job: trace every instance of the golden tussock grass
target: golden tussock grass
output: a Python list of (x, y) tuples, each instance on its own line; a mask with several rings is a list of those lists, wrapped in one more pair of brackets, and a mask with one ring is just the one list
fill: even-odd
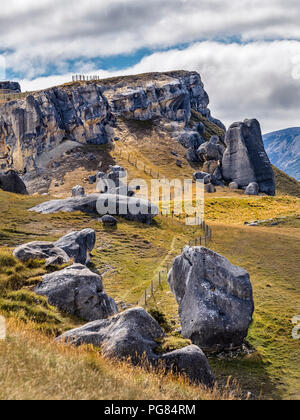
[(59, 343), (34, 330), (30, 324), (24, 324), (13, 319), (8, 319), (8, 336), (6, 341), (0, 341), (0, 400), (123, 400), (218, 400), (223, 399), (228, 400), (239, 399), (240, 391), (232, 382), (222, 389), (215, 388), (210, 390), (200, 386), (191, 386), (186, 379), (142, 369), (125, 362), (114, 361), (103, 358), (96, 350), (88, 346), (77, 348)]

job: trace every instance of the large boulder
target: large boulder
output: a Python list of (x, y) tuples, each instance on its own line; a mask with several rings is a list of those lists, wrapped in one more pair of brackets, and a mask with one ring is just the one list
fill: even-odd
[(241, 188), (246, 187), (252, 182), (256, 182), (259, 186), (260, 192), (273, 196), (275, 195), (275, 180), (273, 170), (269, 159), (266, 153), (263, 142), (260, 125), (258, 121), (254, 119), (241, 122), (237, 122), (231, 125), (226, 134), (225, 142), (227, 147), (222, 160), (222, 170), (224, 179), (229, 182), (236, 182)]
[(55, 265), (61, 265), (65, 263), (69, 262), (70, 259), (66, 252), (52, 243), (48, 242), (40, 242), (36, 241), (22, 245), (18, 247), (13, 251), (13, 255), (19, 260), (23, 262), (31, 260), (46, 260), (46, 265), (50, 265), (55, 263)]
[(58, 240), (53, 244), (57, 247), (65, 251), (68, 256), (73, 259), (75, 263), (83, 264), (86, 265), (90, 260), (90, 252), (94, 249), (96, 241), (96, 237), (94, 229), (85, 229), (81, 231), (75, 231), (68, 234)]
[(155, 366), (163, 367), (177, 373), (183, 373), (193, 381), (211, 386), (213, 382), (213, 377), (207, 360), (202, 351), (194, 346), (190, 346), (174, 352), (161, 355), (156, 354), (155, 351), (158, 346), (157, 342), (164, 334), (156, 320), (142, 308), (133, 308), (106, 320), (99, 320), (88, 324), (82, 327), (69, 331), (57, 339), (78, 346), (84, 344), (91, 344), (97, 347), (101, 347), (102, 354), (107, 357), (124, 360), (130, 360), (134, 365), (146, 363)]
[(175, 259), (168, 278), (169, 284), (179, 305), (179, 312), (182, 328), (182, 333), (185, 338), (191, 339), (193, 343), (208, 351), (217, 351), (237, 348), (242, 345), (247, 335), (249, 326), (251, 322), (254, 309), (253, 296), (249, 275), (244, 269), (234, 266), (225, 258), (204, 247), (186, 247), (181, 255)]
[(205, 184), (209, 184), (211, 182), (212, 178), (210, 174), (205, 172), (195, 172), (193, 175), (193, 177), (196, 182), (201, 181), (205, 182), (203, 183)]
[(108, 318), (118, 312), (117, 307), (113, 299), (107, 296), (103, 288), (102, 280), (101, 276), (90, 271), (86, 266), (79, 264), (75, 264), (60, 271), (42, 276), (42, 281), (35, 289), (35, 293), (47, 297), (50, 304), (72, 315), (75, 315), (86, 321), (91, 321)]
[(27, 190), (25, 184), (16, 172), (12, 170), (10, 170), (6, 172), (0, 172), (0, 189), (4, 190), (5, 191), (23, 195), (27, 195)]
[(224, 150), (223, 146), (219, 143), (219, 137), (217, 136), (212, 136), (209, 142), (204, 143), (199, 147), (197, 152), (200, 160), (205, 162), (208, 161), (218, 161), (216, 162), (221, 161)]
[(70, 212), (81, 211), (88, 214), (98, 215), (102, 216), (106, 214), (121, 216), (128, 220), (141, 222), (142, 223), (151, 224), (153, 218), (159, 214), (158, 207), (154, 205), (150, 202), (145, 200), (132, 197), (119, 196), (110, 194), (101, 194), (97, 193), (80, 197), (75, 197), (67, 199), (53, 200), (40, 204), (29, 210), (43, 214), (51, 214), (61, 212)]

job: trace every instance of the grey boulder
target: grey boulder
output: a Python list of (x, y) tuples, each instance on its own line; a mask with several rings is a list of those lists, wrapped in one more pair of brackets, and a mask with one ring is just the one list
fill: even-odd
[(81, 231), (75, 231), (68, 234), (58, 240), (53, 244), (57, 247), (65, 251), (65, 253), (77, 263), (86, 265), (90, 260), (90, 252), (94, 249), (96, 241), (96, 237), (94, 229), (85, 229)]
[(61, 265), (70, 261), (70, 259), (66, 252), (52, 243), (48, 242), (40, 242), (36, 241), (22, 245), (18, 247), (13, 251), (13, 255), (20, 261), (25, 262), (31, 260), (46, 260), (46, 265)]
[(209, 184), (211, 181), (211, 175), (205, 172), (195, 172), (193, 176), (193, 177), (196, 182), (199, 181), (204, 181), (204, 184)]
[(185, 375), (187, 377), (193, 382), (198, 383), (202, 383), (209, 387), (213, 385), (214, 381), (213, 375), (210, 368), (208, 361), (204, 353), (198, 346), (194, 345), (190, 345), (182, 349), (176, 350), (172, 352), (165, 354), (161, 356), (160, 361), (164, 362), (166, 368), (176, 374), (180, 373)]
[(259, 186), (259, 191), (267, 194), (273, 196), (275, 195), (275, 178), (271, 164), (264, 147), (260, 125), (258, 121), (254, 119), (232, 124), (226, 134), (225, 142), (227, 147), (222, 160), (222, 169), (224, 179), (229, 182), (236, 182), (241, 188), (245, 188), (251, 183), (256, 182)]
[(209, 142), (206, 142), (201, 145), (198, 149), (197, 153), (199, 157), (199, 159), (205, 162), (206, 161), (217, 161), (217, 162), (222, 159), (223, 152), (224, 150), (221, 144), (219, 144), (219, 137), (217, 136), (212, 136)]
[(85, 191), (84, 187), (78, 185), (76, 186), (72, 189), (72, 197), (81, 197), (85, 195)]
[(170, 287), (179, 305), (179, 314), (181, 322), (183, 336), (192, 340), (192, 342), (207, 351), (216, 351), (227, 350), (241, 347), (247, 335), (249, 326), (251, 322), (254, 309), (253, 295), (249, 275), (244, 269), (234, 266), (225, 258), (204, 247), (186, 247), (181, 255), (175, 259), (168, 277)]
[(23, 181), (15, 171), (11, 170), (10, 170), (6, 172), (0, 172), (0, 189), (5, 190), (3, 191), (24, 195), (28, 194), (26, 187)]
[(158, 207), (152, 204), (151, 202), (133, 197), (117, 196), (118, 195), (96, 193), (82, 197), (75, 197), (67, 199), (55, 200), (48, 201), (33, 207), (30, 211), (43, 214), (51, 214), (61, 212), (71, 212), (80, 211), (88, 214), (95, 215), (99, 214), (102, 216), (106, 214), (121, 216), (130, 221), (137, 221), (142, 223), (151, 224), (153, 218), (159, 214)]
[(59, 337), (57, 341), (63, 341), (78, 346), (84, 344), (91, 344), (97, 347), (101, 347), (102, 354), (107, 357), (123, 360), (130, 360), (134, 365), (142, 364), (151, 365), (155, 367), (162, 367), (175, 373), (187, 375), (191, 381), (203, 384), (210, 387), (213, 383), (213, 377), (207, 359), (201, 350), (194, 346), (189, 346), (183, 349), (169, 353), (161, 355), (155, 353), (157, 346), (158, 348), (157, 339), (161, 338), (164, 334), (156, 320), (142, 308), (134, 308), (128, 310), (109, 319), (92, 322), (80, 328), (75, 329), (68, 332)]
[(86, 321), (91, 321), (108, 318), (118, 312), (117, 307), (113, 299), (107, 296), (103, 288), (102, 280), (101, 276), (90, 271), (86, 266), (79, 264), (75, 264), (60, 271), (42, 276), (42, 282), (35, 288), (35, 292), (39, 295), (47, 297), (50, 304), (72, 315), (77, 316)]
[(245, 191), (246, 196), (247, 195), (251, 195), (254, 196), (259, 194), (259, 185), (255, 182), (251, 183), (247, 186), (247, 187)]
[(104, 225), (102, 226), (107, 226), (112, 227), (116, 226), (118, 222), (117, 219), (112, 216), (108, 215), (106, 215), (99, 219), (99, 221)]

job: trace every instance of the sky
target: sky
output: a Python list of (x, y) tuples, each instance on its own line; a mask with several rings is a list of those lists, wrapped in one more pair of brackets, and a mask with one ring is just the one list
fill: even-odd
[(103, 78), (114, 75), (179, 69), (199, 71), (210, 98), (210, 107), (213, 116), (222, 120), (227, 127), (232, 123), (247, 118), (257, 118), (260, 122), (264, 133), (300, 125), (300, 0), (206, 0), (85, 0), (12, 0), (1, 3), (0, 26), (0, 79), (19, 80), (23, 91), (41, 89), (71, 81), (73, 74), (96, 74)]

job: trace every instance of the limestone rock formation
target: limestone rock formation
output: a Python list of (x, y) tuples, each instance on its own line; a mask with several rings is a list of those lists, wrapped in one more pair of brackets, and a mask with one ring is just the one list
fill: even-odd
[(91, 321), (108, 318), (118, 312), (117, 307), (113, 299), (107, 296), (103, 288), (101, 276), (90, 271), (86, 266), (79, 264), (75, 264), (60, 271), (42, 276), (42, 282), (35, 288), (35, 292), (39, 295), (47, 297), (50, 304), (70, 314), (75, 315), (87, 321)]
[(259, 185), (259, 192), (271, 195), (275, 195), (275, 180), (272, 167), (264, 148), (260, 126), (258, 120), (246, 120), (243, 122), (239, 122), (232, 124), (226, 134), (225, 142), (227, 147), (222, 160), (222, 171), (224, 179), (229, 182), (236, 182), (241, 187), (247, 187), (250, 183), (255, 182)]
[(96, 237), (94, 229), (83, 229), (85, 230), (72, 232), (64, 236), (54, 243), (55, 246), (61, 249), (71, 258), (77, 263), (86, 265), (90, 260), (90, 252), (94, 249), (96, 241)]
[(225, 258), (204, 247), (186, 247), (181, 255), (175, 259), (168, 279), (171, 289), (175, 296), (178, 303), (183, 336), (190, 339), (203, 350), (212, 351), (226, 350), (240, 347), (247, 335), (249, 326), (251, 322), (254, 309), (253, 296), (249, 275), (244, 269), (234, 266)]
[(21, 88), (19, 83), (17, 82), (6, 81), (2, 82), (0, 80), (0, 94), (2, 90), (3, 91), (6, 91), (10, 93), (19, 93), (21, 92)]
[[(4, 155), (9, 168), (24, 171), (28, 174), (39, 169), (44, 169), (50, 159), (61, 151), (73, 147), (76, 143), (87, 144), (105, 144), (113, 140), (114, 136), (111, 129), (117, 116), (130, 120), (152, 121), (156, 119), (173, 122), (179, 131), (181, 130), (188, 136), (197, 138), (197, 144), (193, 145), (193, 150), (201, 144), (201, 134), (204, 130), (203, 125), (199, 124), (193, 131), (188, 126), (192, 110), (196, 111), (215, 122), (208, 109), (209, 99), (199, 74), (195, 72), (180, 71), (165, 73), (155, 73), (143, 75), (114, 78), (107, 80), (70, 84), (33, 93), (23, 99), (6, 103), (0, 109), (0, 158)], [(174, 142), (178, 135), (174, 132)]]
[(158, 355), (154, 352), (158, 346), (156, 340), (160, 338), (164, 335), (162, 330), (156, 320), (142, 308), (136, 308), (128, 310), (109, 319), (92, 322), (82, 327), (69, 331), (57, 339), (60, 341), (64, 341), (77, 346), (84, 344), (91, 344), (101, 348), (102, 354), (108, 357), (124, 360), (130, 359), (134, 365), (141, 363), (151, 364), (154, 366), (163, 366), (168, 370), (178, 373), (184, 373), (192, 381), (210, 386), (213, 384), (213, 377), (207, 359), (201, 350), (195, 346), (189, 346), (183, 349), (162, 355)]
[(119, 196), (108, 194), (93, 194), (82, 197), (75, 197), (67, 199), (53, 200), (40, 204), (29, 210), (43, 214), (51, 214), (61, 212), (68, 212), (81, 211), (88, 214), (100, 215), (102, 216), (106, 214), (114, 215), (118, 215), (128, 220), (137, 221), (142, 223), (151, 224), (153, 218), (159, 214), (158, 207), (145, 200), (132, 197)]
[[(31, 260), (46, 260), (46, 265), (61, 265), (65, 263), (69, 262), (70, 259), (66, 252), (54, 244), (50, 242), (40, 242), (36, 241), (22, 245), (18, 247), (13, 251), (13, 255), (19, 260), (23, 262)], [(52, 259), (55, 258), (55, 260)]]
[(26, 185), (24, 183), (17, 173), (13, 170), (10, 170), (6, 172), (0, 172), (0, 189), (4, 190), (5, 191), (23, 195), (26, 195), (27, 193)]
[(9, 165), (15, 169), (29, 171), (44, 166), (50, 152), (62, 145), (67, 141), (91, 144), (104, 144), (108, 142), (106, 128), (113, 120), (109, 105), (102, 92), (102, 88), (96, 84), (83, 85), (76, 85), (50, 89), (34, 93), (21, 100), (6, 103), (0, 109), (0, 153), (8, 156)]

